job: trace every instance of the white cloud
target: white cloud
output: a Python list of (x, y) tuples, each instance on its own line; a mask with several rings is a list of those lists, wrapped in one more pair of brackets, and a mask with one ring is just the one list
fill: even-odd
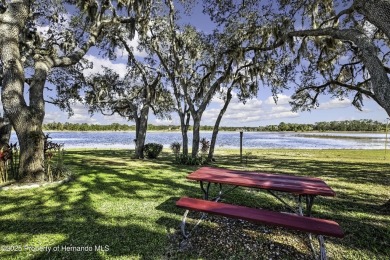
[[(147, 55), (147, 53), (146, 52), (142, 50), (143, 51), (138, 50), (139, 42), (139, 36), (137, 32), (136, 33), (133, 39), (131, 40), (127, 40), (126, 42), (131, 48), (135, 57), (146, 57)], [(117, 56), (120, 57), (127, 58), (128, 56), (128, 54), (126, 50), (122, 48), (116, 48), (115, 53), (116, 51)]]
[(202, 118), (202, 122), (209, 122), (207, 123), (208, 125), (210, 124), (216, 120), (218, 115), (220, 111), (220, 109), (214, 108), (212, 109), (207, 109), (203, 114)]
[(126, 64), (122, 63), (114, 63), (110, 60), (109, 59), (105, 59), (91, 55), (85, 55), (85, 58), (89, 60), (89, 61), (93, 63), (93, 68), (84, 70), (84, 75), (88, 76), (89, 75), (100, 72), (103, 70), (102, 66), (112, 69), (122, 77), (124, 77), (126, 73), (127, 69), (126, 68)]
[(230, 104), (227, 110), (227, 111), (231, 112), (238, 111), (256, 111), (260, 110), (263, 102), (261, 100), (255, 99), (250, 99), (252, 100), (248, 100), (245, 104), (241, 102), (238, 100), (236, 100)]
[[(59, 23), (61, 24), (60, 27), (64, 29), (62, 30), (67, 30), (68, 27), (69, 29), (69, 25), (71, 21), (71, 15), (67, 13), (61, 13), (63, 14), (59, 14), (58, 20), (62, 22)], [(53, 29), (48, 25), (37, 25), (36, 27), (37, 31), (40, 35), (42, 38), (47, 39), (48, 37), (48, 33), (49, 29), (56, 30), (58, 30), (58, 27)]]
[(150, 124), (157, 125), (180, 125), (180, 124), (179, 120), (167, 119), (160, 119), (156, 118), (151, 122), (150, 123)]
[[(290, 96), (284, 95), (285, 94), (280, 94), (277, 96), (277, 100), (276, 104), (279, 105), (285, 105), (289, 104), (289, 100), (290, 102), (291, 100)], [(270, 105), (275, 105), (275, 101), (273, 96), (270, 96), (265, 100), (265, 104)]]
[(96, 119), (92, 117), (89, 115), (78, 114), (75, 114), (67, 120), (69, 121), (67, 122), (72, 123), (79, 123), (96, 124), (100, 124), (100, 122)]
[(70, 117), (67, 121), (67, 122), (72, 123), (80, 123), (95, 124), (99, 124), (99, 121), (95, 118), (91, 117), (91, 116), (88, 111), (87, 107), (83, 104), (79, 102), (74, 102), (76, 103), (73, 103), (71, 107), (72, 107), (74, 114), (74, 115)]
[(320, 106), (316, 109), (328, 110), (326, 109), (344, 108), (352, 106), (351, 105), (351, 100), (347, 98), (346, 98), (342, 100), (338, 99), (333, 99), (327, 102), (325, 102), (319, 105)]
[(114, 115), (103, 115), (103, 117), (101, 121), (105, 124), (119, 123), (120, 124), (129, 124), (129, 121), (125, 118), (117, 114), (112, 114)]
[(288, 112), (292, 109), (291, 108), (287, 106), (275, 105), (276, 106), (272, 106), (270, 112), (275, 113), (281, 113)]
[[(290, 97), (285, 95), (279, 95), (279, 102), (275, 104), (272, 96), (268, 97), (264, 101), (256, 98), (249, 100), (244, 104), (238, 100), (237, 95), (234, 94), (230, 104), (222, 120), (221, 124), (230, 126), (249, 125), (260, 125), (265, 120), (299, 117), (299, 114), (291, 111), (291, 108), (288, 104)], [(224, 103), (215, 99), (213, 102), (213, 107), (205, 111), (202, 118), (202, 123), (208, 125), (213, 125)]]
[(41, 36), (42, 37), (46, 38), (48, 32), (50, 28), (48, 25), (46, 26), (39, 26), (35, 27), (37, 28), (37, 31)]
[(49, 112), (45, 113), (45, 116), (44, 123), (61, 122), (62, 116), (65, 113), (63, 112)]
[(300, 115), (299, 113), (295, 112), (293, 112), (289, 110), (289, 111), (280, 112), (276, 113), (271, 113), (266, 115), (261, 119), (265, 120), (274, 119), (288, 118), (292, 118), (299, 117)]

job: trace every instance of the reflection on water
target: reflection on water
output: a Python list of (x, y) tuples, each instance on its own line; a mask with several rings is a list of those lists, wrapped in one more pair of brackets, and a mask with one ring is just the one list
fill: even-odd
[[(261, 148), (265, 149), (280, 148), (315, 149), (380, 149), (384, 148), (385, 134), (371, 133), (307, 133), (273, 132), (245, 132), (243, 136), (243, 146), (247, 148)], [(64, 144), (66, 148), (123, 148), (134, 149), (135, 132), (45, 132), (50, 134), (51, 141)], [(181, 136), (180, 132), (148, 132), (146, 140), (147, 143), (152, 142), (161, 143), (167, 148), (174, 142), (181, 142)], [(240, 141), (238, 132), (222, 132), (218, 134), (217, 147), (234, 148), (238, 148)], [(211, 139), (212, 132), (201, 132), (201, 138)], [(14, 132), (11, 137), (11, 142), (17, 142)], [(189, 133), (189, 144), (192, 144), (192, 135)]]

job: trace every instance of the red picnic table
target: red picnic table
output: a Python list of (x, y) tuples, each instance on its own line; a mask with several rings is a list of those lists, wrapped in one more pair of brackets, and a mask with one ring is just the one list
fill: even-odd
[[(299, 213), (302, 215), (301, 201), (302, 197), (306, 198), (306, 215), (310, 216), (315, 196), (335, 196), (335, 193), (322, 179), (311, 177), (286, 175), (282, 174), (275, 174), (247, 171), (234, 170), (221, 168), (209, 167), (202, 167), (187, 176), (188, 179), (195, 180), (200, 182), (201, 188), (204, 193), (204, 198), (208, 200), (210, 183), (215, 183), (220, 185), (220, 195), (222, 195), (222, 184), (235, 186), (233, 187), (247, 187), (265, 190), (267, 191), (291, 209), (289, 205), (272, 191), (286, 192), (299, 196)], [(205, 181), (208, 183), (206, 189), (204, 186)], [(214, 199), (219, 200), (220, 196)]]
[[(255, 223), (278, 226), (303, 231), (309, 234), (310, 242), (310, 246), (315, 256), (317, 255), (311, 241), (311, 233), (317, 234), (320, 247), (319, 258), (326, 259), (326, 253), (323, 235), (342, 238), (344, 234), (337, 222), (329, 220), (310, 217), (315, 196), (335, 196), (335, 192), (322, 180), (318, 178), (267, 173), (235, 170), (211, 167), (202, 167), (187, 176), (188, 179), (200, 182), (200, 187), (203, 192), (203, 200), (192, 198), (184, 197), (176, 202), (177, 206), (187, 209), (184, 214), (181, 227), (184, 238), (188, 238), (191, 233), (187, 233), (185, 229), (186, 219), (189, 211), (193, 211), (204, 212), (194, 227), (196, 227), (207, 213), (216, 214), (232, 218), (237, 218), (251, 221)], [(218, 202), (222, 195), (238, 187), (245, 187), (265, 190), (291, 209), (296, 215), (287, 214), (282, 212), (278, 212)], [(275, 192), (289, 193), (298, 196), (298, 211), (287, 203)], [(214, 183), (219, 185), (219, 194), (214, 198), (209, 198), (210, 183)], [(302, 209), (302, 198), (306, 198), (306, 213), (304, 217)], [(227, 190), (222, 189), (223, 185), (234, 186)]]

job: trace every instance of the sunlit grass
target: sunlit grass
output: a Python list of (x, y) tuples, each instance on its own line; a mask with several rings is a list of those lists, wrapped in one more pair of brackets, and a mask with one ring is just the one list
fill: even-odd
[[(165, 153), (158, 160), (132, 160), (130, 151), (122, 150), (74, 150), (67, 152), (65, 159), (74, 174), (74, 180), (58, 186), (50, 186), (25, 190), (14, 190), (0, 191), (0, 248), (0, 258), (5, 259), (154, 259), (167, 258), (167, 248), (169, 244), (169, 235), (178, 230), (183, 210), (174, 207), (175, 201), (182, 196), (201, 197), (198, 183), (188, 181), (184, 176), (198, 168), (194, 166), (181, 166), (173, 164), (173, 155)], [(381, 207), (390, 197), (389, 185), (390, 181), (390, 155), (385, 160), (383, 151), (371, 150), (245, 150), (241, 162), (238, 150), (217, 150), (215, 166), (246, 170), (253, 170), (287, 174), (314, 176), (324, 179), (335, 191), (337, 196), (333, 198), (318, 197), (312, 213), (317, 217), (332, 219), (339, 222), (346, 234), (344, 239), (327, 238), (327, 249), (330, 257), (348, 259), (385, 259), (390, 257), (390, 213)], [(230, 202), (244, 205), (285, 210), (272, 196), (250, 190), (236, 189), (227, 198)], [(4, 246), (27, 246), (46, 246), (52, 248), (66, 246), (91, 246), (94, 250), (78, 252), (61, 250), (54, 252), (45, 252), (28, 250), (15, 251), (6, 251)], [(273, 239), (275, 243), (294, 247), (305, 255), (308, 250), (306, 246), (297, 246), (299, 238), (292, 232), (279, 232), (272, 238), (261, 234), (261, 240)], [(209, 251), (195, 252), (188, 251), (168, 255), (172, 258), (186, 259), (191, 258), (221, 259), (226, 257), (227, 251), (214, 249)], [(238, 245), (234, 252), (237, 258), (245, 258), (245, 252)], [(245, 234), (259, 233), (250, 229), (245, 229)], [(215, 228), (216, 224), (212, 224), (210, 228)]]

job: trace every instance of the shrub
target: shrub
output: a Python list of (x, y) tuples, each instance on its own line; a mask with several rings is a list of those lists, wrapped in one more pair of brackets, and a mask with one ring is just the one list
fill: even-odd
[(181, 154), (178, 156), (177, 156), (175, 161), (177, 164), (184, 165), (202, 165), (206, 164), (207, 161), (205, 157), (199, 156), (193, 157), (189, 155)]
[(47, 134), (44, 138), (44, 146), (45, 166), (45, 170), (48, 177), (48, 181), (51, 182), (63, 179), (69, 176), (70, 172), (64, 164), (64, 150), (63, 148), (64, 144), (60, 144), (50, 141), (51, 137)]
[(146, 157), (150, 159), (154, 159), (158, 157), (158, 156), (161, 152), (163, 148), (163, 146), (162, 144), (154, 143), (147, 143), (149, 144), (145, 144), (144, 149), (144, 153)]
[(13, 179), (17, 179), (18, 177), (18, 169), (19, 155), (18, 151), (17, 143), (13, 144), (8, 145), (8, 144), (0, 148), (0, 183), (5, 182), (7, 182)]
[(201, 144), (200, 150), (202, 154), (206, 154), (208, 151), (210, 147), (210, 142), (205, 139), (207, 138), (202, 138), (200, 141), (200, 146)]
[(68, 167), (63, 164), (54, 164), (51, 168), (51, 172), (52, 180), (54, 181), (65, 180), (63, 179), (69, 178), (68, 179), (72, 177), (72, 172)]
[(181, 148), (181, 144), (178, 142), (173, 142), (170, 146), (171, 149), (174, 154), (176, 155), (180, 152)]

